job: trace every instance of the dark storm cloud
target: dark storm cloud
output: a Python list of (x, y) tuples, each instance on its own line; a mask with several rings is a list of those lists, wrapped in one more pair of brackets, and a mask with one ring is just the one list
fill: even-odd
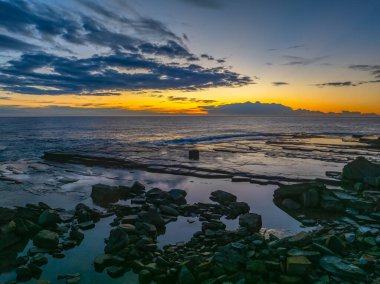
[(272, 82), (272, 85), (275, 86), (282, 86), (289, 85), (289, 83), (285, 82)]
[[(163, 89), (180, 89), (189, 90), (223, 86), (240, 86), (252, 83), (251, 79), (228, 70), (219, 68), (204, 68), (198, 65), (178, 66), (173, 66), (146, 59), (142, 55), (119, 53), (101, 56), (97, 55), (90, 58), (81, 59), (60, 57), (45, 53), (27, 54), (22, 55), (20, 59), (8, 61), (7, 65), (0, 69), (0, 83), (4, 90), (24, 94), (49, 94), (53, 95), (68, 94), (79, 94), (85, 92), (98, 92), (102, 90), (126, 90)], [(47, 67), (54, 72), (40, 73), (36, 71)], [(145, 70), (139, 74), (140, 69)]]
[(221, 0), (180, 0), (182, 1), (189, 4), (205, 8), (214, 9), (220, 9), (223, 7), (223, 3), (222, 5)]
[[(231, 71), (223, 67), (206, 68), (189, 62), (200, 60), (197, 56), (190, 52), (179, 37), (172, 32), (161, 22), (138, 15), (131, 18), (99, 5), (95, 1), (79, 0), (83, 7), (74, 13), (42, 4), (37, 1), (26, 1), (20, 0), (8, 1), (0, 0), (0, 27), (12, 33), (13, 39), (6, 35), (0, 35), (0, 49), (10, 48), (14, 51), (29, 51), (0, 65), (0, 85), (3, 90), (23, 94), (44, 94), (59, 95), (64, 94), (93, 95), (112, 95), (123, 90), (138, 91), (149, 89), (167, 90), (168, 89), (195, 90), (213, 87), (228, 86), (233, 87), (253, 83), (250, 78)], [(76, 55), (75, 47), (108, 47), (106, 55), (89, 55), (85, 58)], [(41, 51), (30, 53), (31, 49), (36, 47), (17, 38), (21, 35), (41, 44)], [(121, 33), (122, 27), (133, 30), (135, 35)], [(68, 57), (62, 54), (63, 49), (69, 51), (72, 55)], [(47, 53), (49, 49), (54, 50), (54, 54)], [(136, 34), (143, 36), (137, 39)], [(101, 20), (103, 16), (107, 21)], [(152, 35), (154, 39), (148, 40)], [(168, 64), (168, 59), (173, 62)]]
[(312, 64), (318, 62), (327, 58), (326, 56), (323, 56), (311, 58), (307, 58), (299, 56), (290, 56), (286, 55), (282, 57), (287, 61), (284, 65), (299, 65), (304, 66)]
[(32, 50), (38, 47), (34, 46), (36, 45), (29, 44), (18, 39), (4, 35), (1, 35), (0, 33), (0, 50), (15, 50), (17, 51)]

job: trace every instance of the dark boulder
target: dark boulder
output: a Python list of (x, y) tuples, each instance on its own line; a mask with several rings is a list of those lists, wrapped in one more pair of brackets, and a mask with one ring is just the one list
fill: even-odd
[(224, 205), (227, 205), (232, 202), (236, 202), (237, 198), (236, 196), (228, 192), (220, 190), (218, 190), (213, 192), (212, 191), (210, 199), (213, 201), (217, 202)]
[(129, 239), (127, 233), (121, 228), (118, 227), (110, 231), (110, 236), (104, 250), (106, 254), (110, 254), (115, 253), (126, 247), (128, 245)]
[(251, 232), (257, 232), (261, 229), (262, 225), (262, 220), (260, 215), (253, 213), (248, 213), (241, 215), (239, 218), (239, 225), (247, 229)]
[(342, 176), (343, 180), (350, 182), (367, 182), (371, 181), (380, 177), (380, 165), (370, 162), (366, 158), (362, 157), (358, 157), (353, 161), (344, 166)]

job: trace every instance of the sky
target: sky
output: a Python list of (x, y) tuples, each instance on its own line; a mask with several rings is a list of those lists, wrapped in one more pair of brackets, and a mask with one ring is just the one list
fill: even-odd
[(231, 114), (225, 110), (233, 109), (235, 114), (259, 113), (263, 109), (304, 110), (295, 113), (331, 113), (380, 113), (380, 4), (379, 0), (234, 0), (65, 0), (0, 0), (0, 116), (37, 115), (140, 115), (163, 114)]

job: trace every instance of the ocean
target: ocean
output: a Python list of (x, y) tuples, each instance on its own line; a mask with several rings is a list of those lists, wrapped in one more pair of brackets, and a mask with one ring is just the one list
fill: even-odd
[(144, 145), (190, 144), (213, 141), (219, 141), (252, 137), (260, 138), (263, 134), (268, 135), (300, 133), (346, 136), (357, 134), (366, 135), (380, 135), (380, 117), (277, 117), (270, 116), (254, 117), (230, 117), (194, 116), (151, 116), (149, 117), (46, 117), (0, 118), (0, 161), (27, 159), (35, 159), (41, 157), (44, 151), (72, 149), (84, 149), (90, 146), (95, 149), (98, 147), (103, 149), (115, 145), (121, 146)]

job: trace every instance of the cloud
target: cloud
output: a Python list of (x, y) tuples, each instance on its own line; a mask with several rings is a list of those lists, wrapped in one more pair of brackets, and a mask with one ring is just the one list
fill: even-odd
[(380, 80), (371, 80), (367, 81), (360, 81), (354, 82), (350, 81), (340, 82), (331, 82), (315, 84), (315, 86), (320, 87), (354, 87), (365, 84), (378, 83), (380, 83)]
[(119, 92), (83, 92), (77, 95), (80, 96), (119, 96), (123, 94)]
[(316, 86), (321, 87), (342, 87), (353, 86), (357, 86), (358, 84), (359, 83), (354, 83), (350, 81), (347, 81), (343, 82), (331, 82), (315, 84)]
[(0, 100), (12, 100), (12, 98), (10, 97), (0, 96)]
[(39, 107), (31, 108), (33, 107), (10, 106), (0, 106), (0, 117), (15, 116), (116, 116), (151, 115), (158, 115), (159, 113), (151, 111), (138, 111), (130, 110), (119, 108), (115, 108), (99, 107), (99, 105), (89, 104), (83, 104), (82, 107), (78, 107), (58, 106), (54, 105), (45, 107)]
[(317, 62), (319, 62), (327, 58), (327, 56), (323, 56), (311, 58), (307, 58), (298, 56), (292, 56), (286, 55), (282, 57), (287, 61), (284, 65), (299, 65), (304, 66), (316, 63)]
[(315, 116), (331, 115), (332, 116), (359, 116), (363, 115), (368, 116), (378, 116), (375, 114), (368, 114), (357, 112), (353, 112), (343, 111), (340, 113), (323, 113), (319, 111), (313, 111), (301, 109), (294, 110), (287, 106), (281, 104), (269, 103), (262, 103), (258, 101), (254, 103), (248, 101), (244, 103), (238, 103), (221, 105), (217, 106), (207, 106), (202, 108), (207, 111), (209, 115), (220, 115), (243, 116), (268, 115), (275, 116), (281, 116), (285, 115), (298, 116), (310, 115)]
[(191, 5), (198, 6), (204, 8), (215, 9), (219, 9), (223, 8), (223, 3), (222, 5), (221, 0), (181, 0), (184, 2)]
[(37, 48), (37, 46), (30, 44), (20, 40), (6, 35), (1, 35), (0, 33), (0, 50), (12, 50), (19, 51), (32, 50)]
[[(12, 34), (12, 38), (6, 35), (0, 36), (0, 49), (11, 47), (13, 51), (24, 51), (20, 56), (16, 55), (0, 66), (0, 85), (3, 90), (22, 94), (51, 95), (77, 94), (110, 95), (123, 90), (131, 91), (180, 89), (188, 91), (225, 86), (236, 87), (253, 83), (251, 79), (223, 67), (204, 67), (191, 63), (200, 59), (182, 43), (182, 36), (177, 36), (162, 23), (150, 18), (141, 16), (137, 13), (127, 13), (128, 17), (118, 11), (111, 4), (107, 9), (93, 1), (77, 0), (82, 5), (82, 9), (66, 10), (36, 1), (13, 0), (9, 1), (0, 1), (0, 28)], [(21, 41), (20, 38), (30, 38), (37, 46)], [(209, 55), (208, 59), (214, 58)]]
[(289, 85), (289, 83), (285, 82), (272, 82), (272, 85), (275, 86), (282, 86)]
[[(252, 83), (251, 78), (241, 75), (220, 67), (212, 68), (205, 68), (193, 64), (184, 66), (164, 64), (144, 57), (138, 54), (119, 53), (107, 55), (98, 55), (85, 59), (59, 57), (54, 55), (44, 53), (26, 54), (22, 55), (20, 59), (8, 61), (7, 65), (0, 68), (0, 85), (7, 91), (24, 94), (48, 94), (52, 95), (77, 94), (92, 92), (103, 92), (107, 90), (128, 90), (133, 91), (151, 89), (165, 90), (172, 89), (194, 90), (222, 86), (234, 87), (246, 85)], [(36, 72), (44, 68), (52, 71), (48, 73)]]
[(355, 70), (366, 71), (367, 71), (376, 78), (380, 78), (380, 65), (351, 65), (348, 67)]
[(201, 99), (193, 98), (183, 97), (169, 96), (166, 98), (170, 101), (190, 102), (201, 103), (208, 104), (218, 102), (215, 100)]

